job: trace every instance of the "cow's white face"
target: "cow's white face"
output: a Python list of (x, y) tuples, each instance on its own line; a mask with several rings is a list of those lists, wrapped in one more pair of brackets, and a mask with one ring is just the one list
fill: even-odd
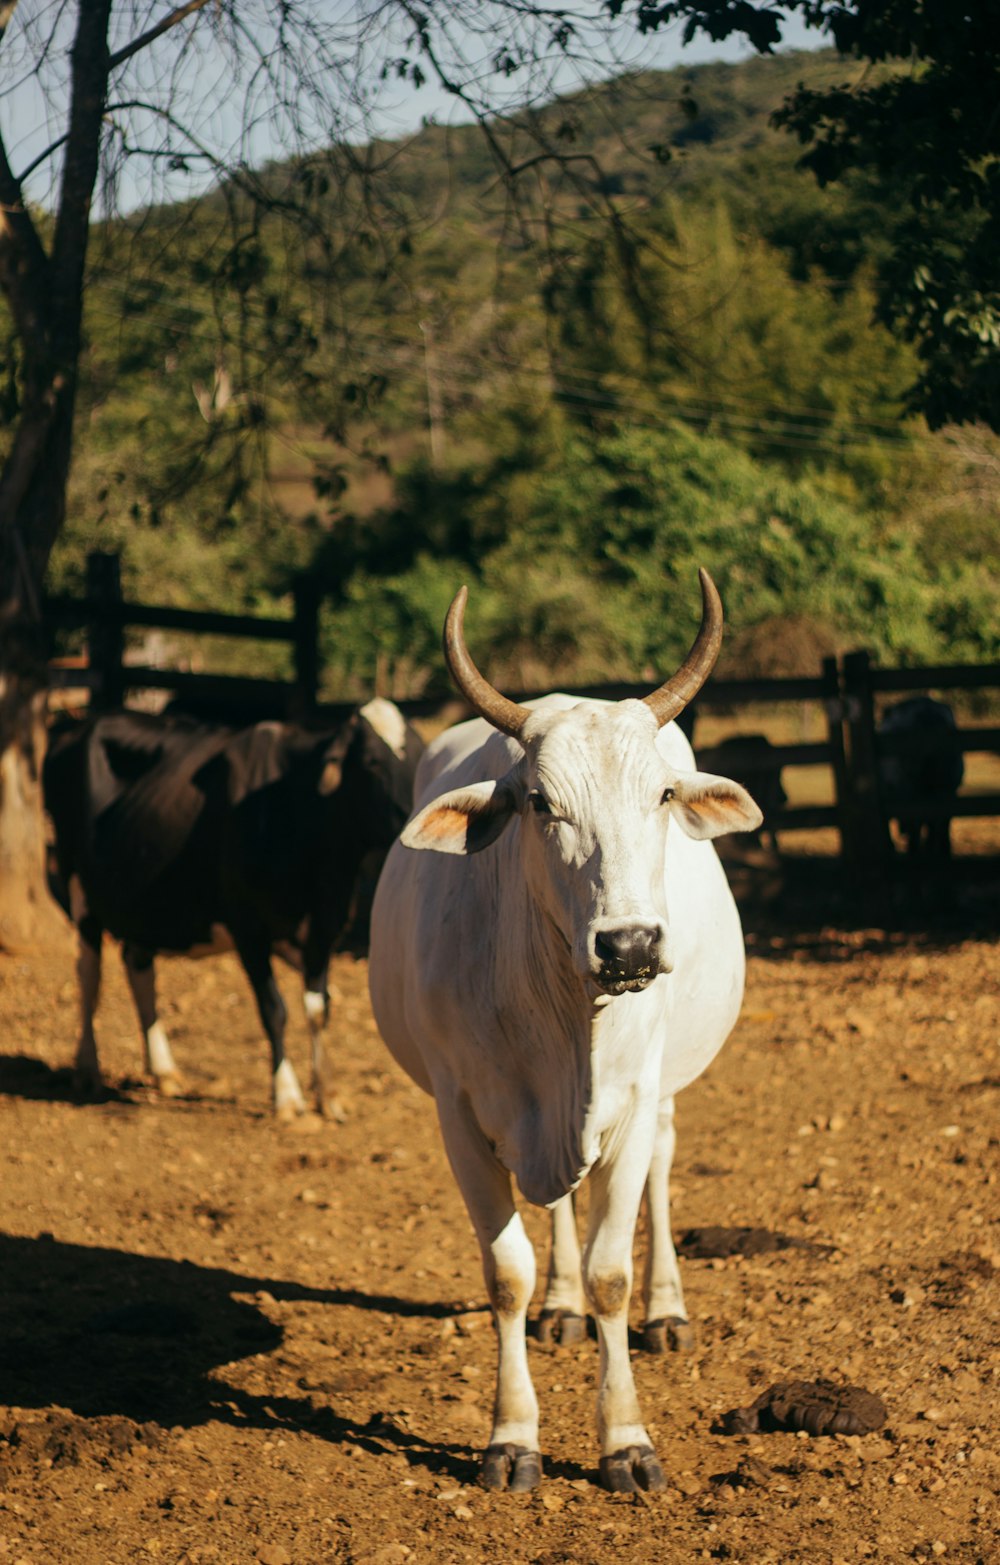
[(448, 792), (427, 805), (403, 831), (404, 846), (466, 855), (487, 848), (514, 819), (520, 819), (520, 851), (528, 892), (568, 946), (574, 968), (593, 994), (615, 995), (644, 989), (671, 966), (664, 874), (667, 829), (673, 818), (688, 835), (701, 838), (757, 826), (761, 813), (739, 784), (698, 773), (678, 773), (667, 764), (656, 745), (657, 723), (651, 709), (639, 700), (609, 705), (585, 703), (566, 711), (532, 711), (519, 738), (525, 754), (503, 778)]

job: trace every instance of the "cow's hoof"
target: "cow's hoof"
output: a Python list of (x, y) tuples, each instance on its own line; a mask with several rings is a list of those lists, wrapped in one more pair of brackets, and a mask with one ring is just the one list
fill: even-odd
[(537, 1340), (542, 1344), (548, 1346), (559, 1344), (566, 1346), (579, 1344), (587, 1338), (587, 1321), (585, 1316), (574, 1312), (562, 1309), (543, 1309), (537, 1320)]
[(169, 1072), (155, 1077), (157, 1090), (163, 1098), (178, 1098), (184, 1096), (187, 1092), (187, 1084), (179, 1072)]
[(333, 1094), (315, 1093), (315, 1111), (324, 1119), (341, 1125), (347, 1121), (348, 1116), (342, 1101)]
[(482, 1487), (492, 1490), (505, 1490), (512, 1493), (529, 1492), (539, 1484), (541, 1477), (541, 1453), (511, 1443), (488, 1446), (484, 1454), (481, 1472)]
[(612, 1493), (632, 1493), (641, 1490), (652, 1492), (663, 1491), (667, 1486), (662, 1468), (651, 1447), (630, 1446), (609, 1456), (602, 1457), (599, 1466), (600, 1485)]
[(693, 1329), (685, 1318), (677, 1316), (646, 1322), (642, 1334), (642, 1348), (652, 1354), (664, 1354), (669, 1351), (674, 1352), (690, 1352), (694, 1350), (695, 1341)]
[(107, 1096), (108, 1090), (99, 1072), (87, 1069), (76, 1068), (73, 1073), (72, 1082), (72, 1090), (75, 1097), (86, 1100), (101, 1101)]

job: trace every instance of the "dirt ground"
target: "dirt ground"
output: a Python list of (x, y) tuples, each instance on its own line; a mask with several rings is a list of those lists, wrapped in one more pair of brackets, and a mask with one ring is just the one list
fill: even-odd
[[(749, 982), (743, 1018), (715, 1066), (679, 1100), (673, 1229), (759, 1227), (801, 1242), (756, 1254), (681, 1261), (697, 1345), (692, 1355), (634, 1356), (642, 1407), (671, 1486), (665, 1495), (611, 1496), (598, 1489), (593, 1410), (597, 1346), (529, 1348), (542, 1408), (545, 1479), (532, 1496), (490, 1495), (477, 1486), (477, 1452), (488, 1433), (495, 1349), (474, 1240), (440, 1147), (431, 1105), (393, 1066), (370, 1020), (363, 959), (338, 958), (334, 973), (341, 1121), (278, 1126), (269, 1115), (266, 1052), (244, 978), (233, 958), (161, 963), (162, 1013), (191, 1088), (188, 1097), (160, 1102), (139, 1076), (140, 1044), (116, 951), (108, 947), (98, 1041), (112, 1090), (104, 1102), (75, 1102), (66, 1072), (76, 1032), (76, 1000), (71, 953), (0, 958), (0, 1565), (195, 1565), (442, 1562), (785, 1561), (1000, 1561), (1000, 1308), (997, 895), (980, 885), (964, 909), (929, 931), (920, 917), (804, 923), (774, 910), (749, 919)], [(724, 1435), (721, 1417), (784, 1379), (851, 1381), (884, 1399), (887, 1422), (867, 1436)], [(293, 1002), (291, 1055), (306, 1078), (306, 1028)], [(527, 1212), (544, 1271), (545, 1215)]]

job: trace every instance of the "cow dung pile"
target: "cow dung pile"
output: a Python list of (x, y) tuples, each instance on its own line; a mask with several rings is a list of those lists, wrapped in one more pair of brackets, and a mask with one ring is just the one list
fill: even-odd
[(793, 1381), (772, 1385), (748, 1407), (735, 1409), (724, 1415), (723, 1426), (725, 1433), (732, 1434), (802, 1430), (813, 1436), (837, 1434), (860, 1435), (872, 1433), (884, 1424), (887, 1414), (881, 1398), (857, 1386), (837, 1385), (827, 1381)]

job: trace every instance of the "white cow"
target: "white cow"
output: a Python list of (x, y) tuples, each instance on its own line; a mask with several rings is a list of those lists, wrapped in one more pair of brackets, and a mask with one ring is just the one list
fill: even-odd
[[(658, 1257), (673, 1256), (666, 1215), (666, 1169), (672, 1144), (672, 1095), (706, 1068), (737, 1019), (745, 960), (739, 919), (715, 851), (706, 838), (759, 825), (761, 813), (738, 784), (696, 772), (690, 746), (670, 720), (691, 700), (711, 670), (721, 641), (722, 609), (708, 574), (701, 571), (703, 614), (700, 632), (680, 672), (646, 699), (607, 703), (554, 695), (524, 706), (503, 698), (475, 669), (462, 638), (465, 588), (456, 596), (445, 626), (446, 656), (457, 687), (483, 716), (442, 736), (426, 760), (417, 811), (390, 853), (375, 896), (369, 982), (376, 1019), (391, 1052), (417, 1083), (434, 1096), (447, 1153), (477, 1234), (500, 1343), (494, 1424), (481, 1473), (487, 1487), (526, 1491), (540, 1479), (538, 1407), (527, 1364), (524, 1324), (535, 1281), (534, 1253), (514, 1204), (511, 1175), (530, 1202), (553, 1208), (589, 1174), (589, 1223), (581, 1273), (586, 1302), (596, 1319), (601, 1356), (597, 1408), (601, 1481), (609, 1490), (662, 1489), (665, 1479), (642, 1421), (627, 1348), (633, 1236), (644, 1186), (653, 1163), (655, 1245), (646, 1320), (672, 1313), (672, 1282), (658, 1275)], [(554, 1263), (547, 1304), (574, 1306), (570, 1222), (561, 1222), (564, 1255)]]

